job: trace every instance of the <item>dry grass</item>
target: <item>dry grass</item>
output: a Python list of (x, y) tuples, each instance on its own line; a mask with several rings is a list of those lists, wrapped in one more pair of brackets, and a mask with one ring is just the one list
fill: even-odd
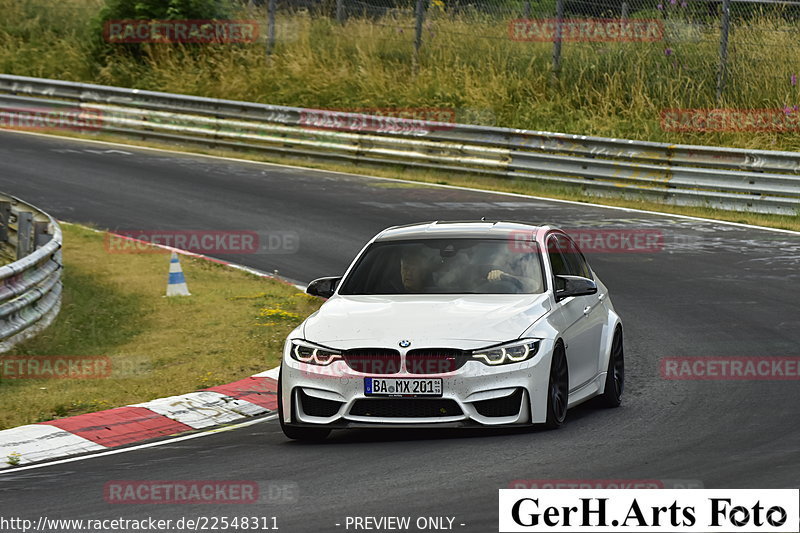
[(111, 254), (106, 252), (103, 235), (78, 226), (64, 225), (64, 301), (61, 313), (53, 325), (38, 336), (18, 346), (3, 357), (48, 356), (109, 356), (114, 370), (108, 379), (6, 379), (0, 380), (0, 429), (129, 404), (231, 382), (277, 366), (285, 336), (304, 318), (319, 307), (321, 300), (304, 294), (289, 285), (261, 278), (200, 259), (182, 257), (181, 261), (192, 296), (165, 298), (169, 254)]

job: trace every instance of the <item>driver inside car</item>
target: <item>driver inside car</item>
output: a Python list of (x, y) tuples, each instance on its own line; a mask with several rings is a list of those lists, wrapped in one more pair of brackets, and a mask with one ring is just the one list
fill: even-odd
[(502, 265), (502, 268), (492, 268), (488, 273), (486, 277), (487, 281), (492, 282), (501, 282), (506, 281), (512, 283), (515, 287), (518, 293), (537, 293), (542, 291), (540, 276), (532, 275), (525, 275), (525, 272), (531, 270), (529, 261), (538, 259), (532, 254), (517, 254), (513, 257), (499, 257), (494, 260), (495, 266)]
[(400, 277), (405, 292), (414, 293), (421, 292), (432, 285), (433, 281), (432, 277), (433, 269), (428, 259), (421, 253), (417, 251), (410, 251), (401, 255), (400, 264)]
[[(537, 261), (535, 254), (494, 254), (490, 257), (479, 257), (483, 254), (459, 253), (451, 247), (447, 247), (440, 251), (428, 253), (420, 249), (408, 249), (400, 256), (400, 279), (402, 287), (401, 292), (410, 293), (437, 292), (448, 293), (454, 287), (463, 286), (464, 280), (473, 277), (477, 266), (480, 272), (475, 280), (474, 292), (483, 293), (498, 291), (502, 293), (535, 293), (541, 291), (541, 278), (535, 274), (536, 269), (527, 276), (526, 272), (532, 271), (530, 261)], [(481, 271), (481, 265), (488, 265), (490, 269)]]

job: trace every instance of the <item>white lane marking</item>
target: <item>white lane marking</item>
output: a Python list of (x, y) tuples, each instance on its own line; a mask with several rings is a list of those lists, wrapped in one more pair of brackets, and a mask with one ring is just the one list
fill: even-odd
[(195, 153), (176, 150), (171, 150), (104, 141), (77, 138), (34, 132), (11, 130), (2, 130), (13, 133), (45, 137), (57, 139), (100, 144), (138, 149), (164, 153), (183, 155), (257, 165), (276, 167), (347, 176), (355, 178), (361, 178), (420, 185), (450, 189), (501, 195), (519, 198), (527, 198), (551, 202), (618, 210), (634, 213), (641, 213), (690, 220), (694, 220), (781, 233), (800, 235), (800, 231), (781, 229), (693, 216), (614, 206), (528, 195), (517, 193), (494, 191), (461, 186), (440, 184), (374, 176), (326, 170), (290, 165)]
[(259, 423), (276, 420), (278, 415), (276, 413), (257, 420), (252, 420), (230, 426), (221, 427), (199, 433), (182, 436), (166, 440), (148, 443), (119, 449), (114, 449), (89, 455), (68, 458), (45, 463), (36, 464), (23, 467), (11, 468), (0, 471), (0, 478), (5, 474), (14, 473), (22, 471), (47, 467), (62, 464), (122, 453), (160, 446), (173, 443), (207, 436), (222, 432), (234, 430)]
[(97, 150), (85, 149), (84, 152), (93, 154), (98, 155), (118, 154), (125, 155), (134, 155), (133, 153), (119, 150)]

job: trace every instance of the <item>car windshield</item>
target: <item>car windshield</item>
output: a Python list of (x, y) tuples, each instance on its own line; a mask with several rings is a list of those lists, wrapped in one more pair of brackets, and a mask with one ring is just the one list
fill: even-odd
[(535, 294), (545, 290), (540, 257), (536, 247), (529, 246), (523, 251), (515, 250), (506, 239), (485, 239), (463, 238), (459, 239), (430, 239), (378, 242), (372, 244), (365, 252), (340, 287), (339, 294), (347, 295), (422, 294)]

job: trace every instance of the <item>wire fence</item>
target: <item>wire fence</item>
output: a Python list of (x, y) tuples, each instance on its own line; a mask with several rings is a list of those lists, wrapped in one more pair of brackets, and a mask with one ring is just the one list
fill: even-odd
[[(80, 33), (99, 13), (106, 0), (29, 0), (6, 3), (15, 8), (14, 16), (0, 12), (0, 61), (4, 39), (23, 44), (44, 34), (55, 44), (81, 33), (86, 46), (62, 48), (69, 71), (53, 58), (51, 67), (29, 67), (13, 53), (5, 53), (6, 72), (99, 82), (247, 100), (376, 114), (392, 114), (415, 119), (588, 133), (597, 135), (707, 143), (707, 139), (671, 134), (675, 132), (761, 132), (800, 133), (800, 1), (738, 0), (218, 0), (232, 19), (253, 21), (257, 38), (224, 46), (150, 46), (142, 55), (124, 55), (125, 46), (110, 46), (114, 52), (98, 59), (90, 54), (92, 40), (98, 40), (95, 27)], [(78, 76), (75, 57), (84, 57), (102, 66)], [(795, 149), (800, 143), (785, 135), (776, 147)], [(757, 146), (772, 147), (776, 142), (766, 137)]]
[[(415, 58), (444, 43), (461, 40), (485, 42), (489, 46), (504, 46), (521, 56), (546, 57), (554, 76), (558, 76), (566, 69), (580, 70), (605, 65), (609, 59), (647, 64), (646, 70), (653, 76), (688, 76), (714, 94), (717, 101), (728, 91), (747, 93), (756, 99), (763, 94), (760, 84), (796, 85), (796, 62), (789, 57), (800, 42), (800, 3), (765, 0), (262, 0), (248, 3), (249, 9), (266, 10), (266, 39), (269, 52), (281, 41), (290, 47), (304, 20), (326, 20), (339, 25), (348, 32), (361, 32), (365, 41), (379, 39), (394, 41), (399, 46), (413, 46)], [(756, 77), (753, 67), (765, 62), (773, 65), (767, 80), (760, 71)], [(360, 26), (369, 25), (369, 32)]]

